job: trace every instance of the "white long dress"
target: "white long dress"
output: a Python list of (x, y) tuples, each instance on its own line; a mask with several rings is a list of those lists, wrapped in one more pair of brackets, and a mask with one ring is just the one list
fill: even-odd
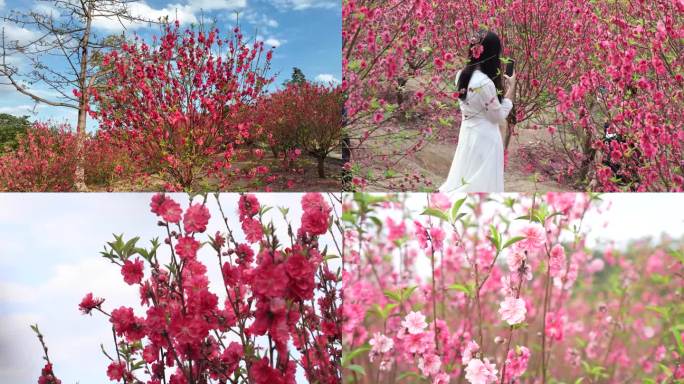
[[(496, 88), (492, 80), (483, 72), (475, 70), (470, 80), (466, 100), (460, 102), (462, 120), (457, 147), (447, 179), (439, 189), (440, 192), (504, 192), (504, 156), (503, 145), (499, 125), (504, 122), (511, 110), (513, 105), (510, 99), (505, 98), (500, 102), (497, 96)], [(460, 71), (456, 79), (457, 84)]]

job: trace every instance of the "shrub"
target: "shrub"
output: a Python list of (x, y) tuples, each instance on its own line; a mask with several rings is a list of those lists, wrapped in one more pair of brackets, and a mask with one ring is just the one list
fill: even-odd
[(0, 191), (32, 191), (36, 192), (53, 191), (70, 191), (74, 189), (75, 180), (74, 176), (77, 163), (76, 150), (76, 135), (70, 131), (69, 126), (51, 126), (46, 123), (36, 123), (27, 130), (25, 135), (20, 136), (17, 141), (17, 149), (0, 155)]
[(178, 23), (173, 26), (166, 26), (158, 46), (150, 47), (144, 42), (126, 45), (120, 50), (113, 51), (104, 58), (103, 65), (111, 67), (114, 74), (107, 79), (105, 89), (93, 95), (100, 108), (91, 114), (99, 120), (101, 129), (106, 130), (135, 156), (134, 163), (145, 169), (157, 166), (162, 168), (162, 175), (172, 188), (189, 189), (196, 188), (197, 179), (214, 176), (224, 184), (230, 182), (232, 160), (237, 149), (254, 134), (251, 121), (245, 122), (237, 116), (245, 105), (252, 105), (271, 80), (265, 77), (272, 55), (271, 51), (265, 52), (262, 41), (247, 45), (239, 29), (235, 28), (229, 38), (221, 39), (218, 30), (180, 30)]

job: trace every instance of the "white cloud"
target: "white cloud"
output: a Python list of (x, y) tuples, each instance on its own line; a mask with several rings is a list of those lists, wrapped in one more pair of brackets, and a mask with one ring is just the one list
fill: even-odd
[[(162, 18), (168, 17), (169, 21), (173, 21), (178, 20), (181, 24), (196, 23), (197, 19), (194, 13), (196, 10), (189, 5), (170, 4), (161, 9), (155, 9), (144, 2), (134, 2), (128, 4), (130, 14), (135, 17), (145, 18), (152, 21), (156, 21)], [(149, 25), (144, 22), (121, 20), (111, 17), (96, 17), (94, 23), (94, 27), (109, 32), (119, 32), (123, 30), (135, 30)]]
[(315, 81), (316, 81), (327, 84), (333, 83), (334, 84), (339, 84), (341, 83), (339, 79), (337, 79), (334, 75), (330, 74), (320, 74), (315, 77)]
[(4, 0), (0, 0), (0, 10), (2, 10), (4, 8), (5, 2)]
[(6, 40), (12, 42), (17, 42), (20, 44), (25, 44), (34, 40), (39, 37), (38, 33), (32, 30), (25, 28), (19, 26), (13, 23), (9, 22), (0, 21), (0, 31), (4, 30), (4, 35)]
[(234, 10), (246, 7), (247, 5), (246, 0), (191, 0), (189, 3), (190, 8), (196, 11), (202, 10), (206, 11), (219, 10)]
[(265, 40), (264, 43), (267, 46), (274, 47), (276, 48), (282, 45), (282, 43), (280, 40), (273, 38), (269, 38)]
[(287, 40), (275, 38), (276, 37), (271, 36), (267, 38), (261, 35), (257, 35), (255, 38), (256, 41), (262, 41), (267, 49), (272, 47), (276, 48), (288, 42), (287, 41)]
[[(186, 4), (169, 4), (159, 10), (142, 1), (128, 3), (130, 14), (134, 16), (154, 21), (167, 17), (172, 22), (178, 20), (181, 24), (198, 23), (198, 13), (203, 11), (208, 12), (220, 10), (236, 10), (244, 8), (247, 6), (246, 0), (191, 0)], [(115, 18), (109, 17), (98, 17), (95, 21), (94, 27), (111, 32), (117, 32), (126, 29), (134, 30), (144, 27), (149, 24), (143, 22), (121, 21)]]
[[(23, 105), (9, 106), (0, 106), (0, 113), (4, 113), (18, 116), (25, 115), (31, 115), (35, 113), (37, 108), (37, 104), (28, 105), (30, 104), (21, 104)], [(8, 90), (11, 91), (15, 89), (13, 88)]]
[(280, 8), (285, 9), (304, 10), (314, 8), (322, 8), (327, 9), (340, 8), (341, 6), (340, 1), (322, 0), (273, 0), (274, 4)]
[(262, 27), (277, 28), (279, 25), (278, 21), (264, 14), (259, 13), (252, 10), (247, 10), (239, 16), (251, 24), (252, 24), (258, 27)]

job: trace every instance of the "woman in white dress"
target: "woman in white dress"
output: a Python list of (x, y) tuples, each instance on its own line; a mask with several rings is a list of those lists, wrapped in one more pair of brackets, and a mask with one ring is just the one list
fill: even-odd
[[(501, 51), (501, 43), (499, 37), (491, 31), (479, 31), (470, 39), (469, 60), (464, 69), (458, 72), (456, 83), (459, 94), (462, 119), (457, 147), (447, 179), (439, 189), (440, 192), (504, 192), (504, 151), (499, 125), (504, 123), (513, 106), (512, 100), (514, 95), (516, 82), (515, 73), (511, 77), (502, 74), (500, 57)], [(506, 80), (507, 85), (505, 95), (502, 84), (502, 78)]]

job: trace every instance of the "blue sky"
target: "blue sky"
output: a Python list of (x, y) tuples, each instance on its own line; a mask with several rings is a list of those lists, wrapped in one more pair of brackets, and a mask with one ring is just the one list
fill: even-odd
[[(241, 26), (248, 37), (255, 37), (275, 47), (271, 74), (278, 76), (273, 86), (279, 86), (290, 77), (293, 67), (300, 67), (308, 79), (326, 82), (338, 82), (341, 78), (341, 2), (337, 0), (172, 0), (167, 2), (156, 0), (142, 0), (133, 4), (131, 13), (153, 18), (168, 14), (172, 20), (176, 18), (185, 25), (195, 23), (203, 17), (207, 20), (215, 19), (220, 30), (228, 33), (235, 24), (235, 12), (239, 10)], [(30, 115), (32, 119), (66, 121), (75, 124), (75, 111), (35, 103), (29, 98), (15, 91), (7, 85), (0, 85), (0, 113), (9, 113), (17, 115)], [(39, 9), (50, 3), (44, 1), (0, 0), (0, 16), (5, 16), (12, 10)], [(101, 19), (95, 23), (95, 32), (101, 35), (122, 32), (121, 24), (110, 20)], [(8, 39), (25, 39), (31, 36), (33, 31), (23, 30), (0, 20), (0, 29), (4, 26)], [(127, 33), (147, 38), (159, 32), (157, 27), (150, 28), (143, 24), (127, 25)], [(37, 86), (37, 90), (43, 96), (51, 96), (50, 90)], [(54, 62), (55, 69), (67, 63)], [(96, 125), (91, 123), (89, 129)]]
[[(107, 359), (102, 355), (99, 345), (103, 343), (108, 351), (112, 352), (111, 326), (104, 316), (85, 316), (78, 313), (78, 304), (85, 294), (92, 291), (96, 297), (106, 297), (105, 308), (110, 309), (123, 305), (132, 306), (138, 315), (142, 315), (137, 289), (124, 283), (119, 269), (100, 256), (105, 242), (113, 240), (112, 233), (123, 233), (125, 238), (141, 236), (140, 245), (148, 245), (153, 237), (163, 237), (155, 216), (148, 211), (151, 194), (142, 193), (90, 194), (0, 194), (0, 311), (0, 383), (35, 383), (43, 365), (40, 345), (28, 325), (38, 323), (46, 338), (56, 373), (64, 384), (109, 382), (106, 376)], [(271, 193), (257, 195), (263, 205), (286, 207), (290, 209), (290, 220), (295, 228), (301, 217), (300, 194)], [(221, 194), (221, 202), (239, 242), (244, 240), (236, 213), (238, 194)], [(198, 258), (207, 265), (210, 282), (220, 282), (220, 274), (209, 246), (201, 248)], [(210, 195), (207, 206), (212, 214), (207, 233), (225, 230), (214, 198)], [(280, 240), (288, 244), (286, 229), (280, 212), (274, 208), (266, 216), (274, 222)], [(327, 235), (321, 239), (323, 248), (327, 245), (330, 253), (336, 253), (331, 237)], [(174, 198), (185, 208), (188, 204), (188, 195), (174, 194)], [(211, 290), (219, 295), (224, 291), (219, 285), (210, 285)]]

